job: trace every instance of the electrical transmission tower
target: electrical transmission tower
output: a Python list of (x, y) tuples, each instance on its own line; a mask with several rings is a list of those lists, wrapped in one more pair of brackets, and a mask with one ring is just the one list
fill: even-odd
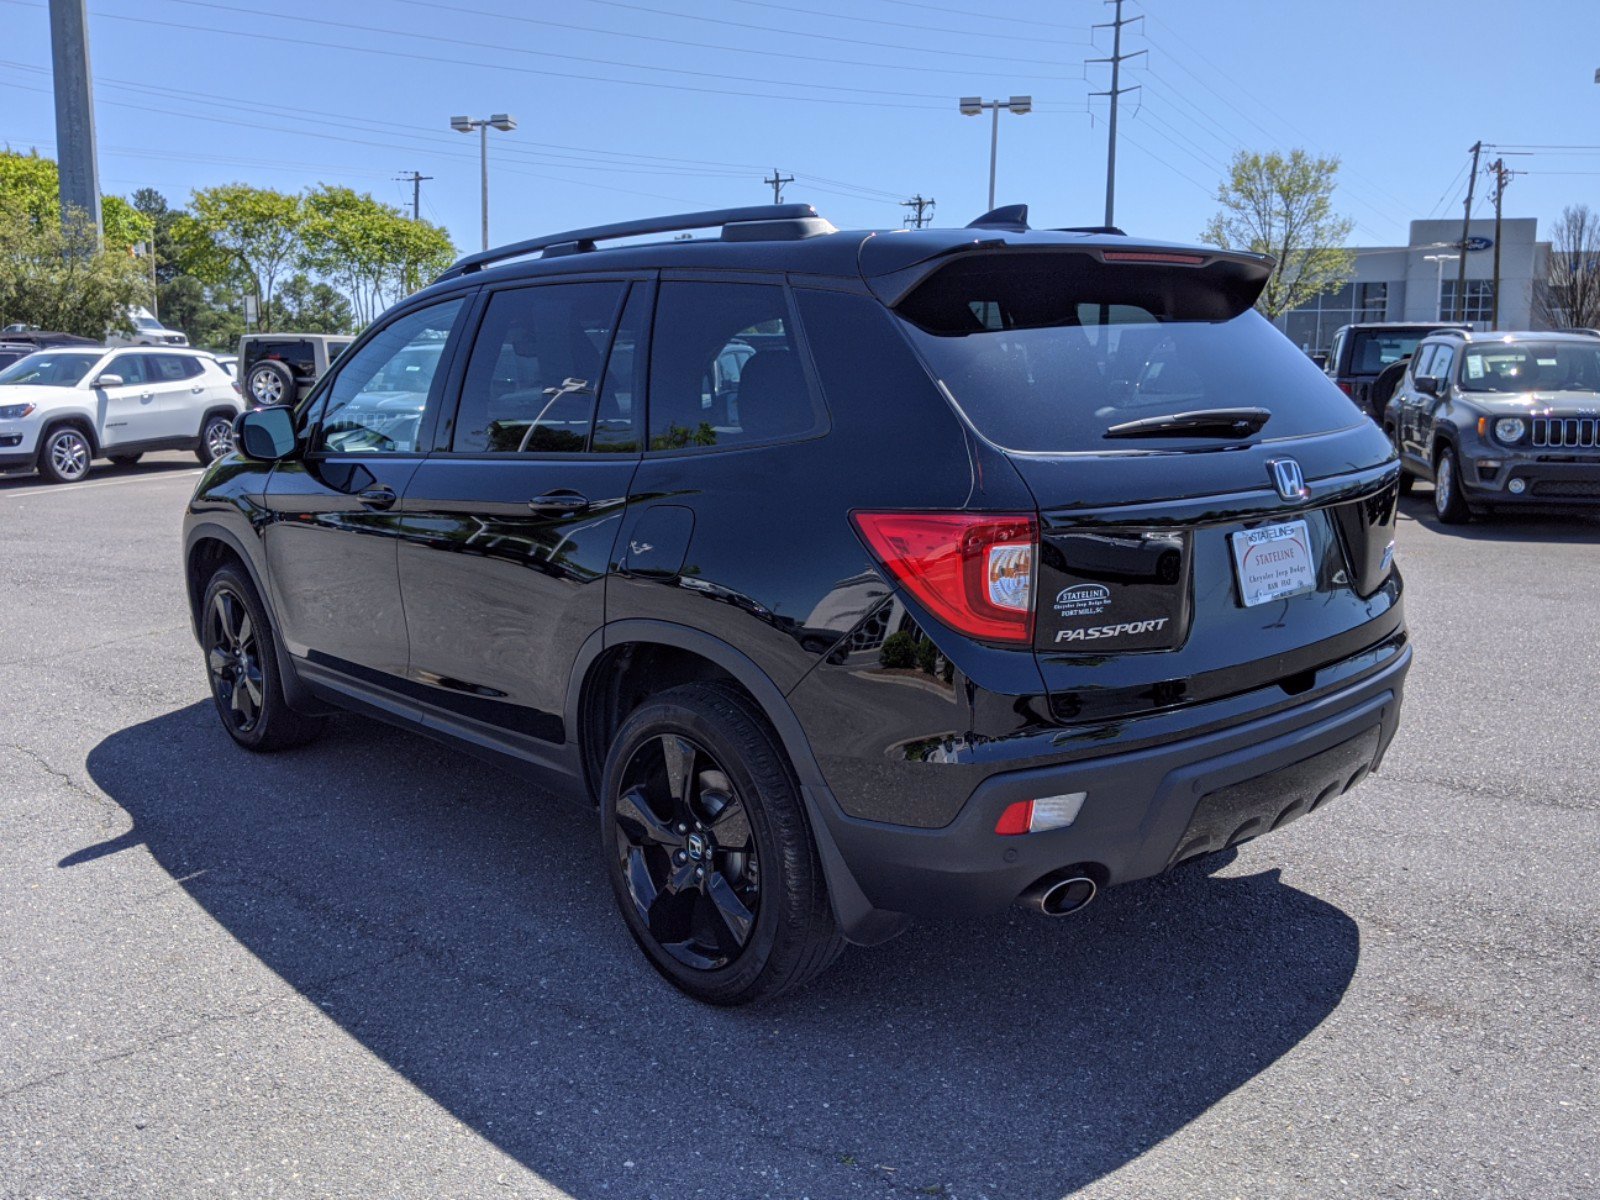
[(410, 182), (413, 187), (413, 220), (420, 221), (420, 183), (435, 178), (423, 175), (416, 171), (412, 171), (395, 178), (399, 182)]
[(1088, 59), (1087, 63), (1109, 63), (1112, 69), (1109, 90), (1089, 93), (1093, 96), (1105, 96), (1109, 98), (1109, 122), (1105, 217), (1104, 224), (1109, 227), (1114, 225), (1115, 177), (1119, 99), (1122, 94), (1138, 90), (1138, 85), (1125, 88), (1120, 86), (1120, 67), (1123, 62), (1147, 53), (1143, 49), (1126, 55), (1122, 51), (1122, 31), (1124, 27), (1143, 20), (1142, 16), (1123, 18), (1123, 0), (1104, 0), (1115, 7), (1115, 18), (1112, 22), (1096, 24), (1093, 28), (1109, 28), (1113, 30), (1113, 51), (1109, 57)]
[(775, 166), (772, 177), (762, 179), (765, 183), (773, 188), (773, 203), (779, 205), (782, 201), (782, 189), (785, 184), (795, 181), (793, 176), (782, 176)]
[(918, 193), (906, 201), (900, 203), (910, 211), (902, 224), (909, 228), (921, 229), (930, 223), (937, 203), (933, 198), (924, 198)]

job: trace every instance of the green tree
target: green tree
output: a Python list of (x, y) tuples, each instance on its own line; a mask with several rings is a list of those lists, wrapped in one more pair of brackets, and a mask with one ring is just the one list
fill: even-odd
[(1343, 246), (1353, 228), (1353, 222), (1334, 213), (1331, 203), (1340, 161), (1336, 158), (1313, 158), (1297, 148), (1286, 157), (1275, 151), (1264, 155), (1241, 151), (1234, 156), (1228, 175), (1218, 187), (1217, 199), (1223, 208), (1200, 233), (1203, 240), (1223, 248), (1244, 250), (1274, 256), (1278, 265), (1256, 304), (1265, 316), (1275, 318), (1347, 283), (1354, 271), (1354, 254)]
[[(0, 197), (4, 197), (8, 214), (24, 213), (39, 224), (60, 223), (59, 181), (56, 161), (41, 157), (35, 150), (27, 154), (0, 150)], [(102, 195), (102, 222), (106, 247), (125, 252), (136, 243), (150, 237), (151, 227), (147, 218), (120, 196)]]
[(284, 328), (303, 332), (344, 334), (354, 332), (354, 319), (351, 305), (345, 296), (328, 283), (316, 280), (303, 273), (296, 273), (282, 285), (279, 292), (278, 305)]
[(258, 298), (260, 328), (267, 331), (278, 327), (274, 305), (278, 281), (292, 270), (303, 255), (304, 206), (301, 197), (239, 183), (193, 191), (190, 208), (175, 224), (172, 231), (183, 270), (213, 287), (232, 286)]
[(102, 245), (87, 214), (74, 213), (65, 223), (52, 215), (41, 219), (30, 212), (23, 201), (0, 188), (0, 324), (20, 322), (101, 340), (111, 328), (126, 332), (130, 327), (130, 310), (149, 294), (142, 264), (126, 250)]
[(306, 193), (304, 202), (306, 217), (301, 265), (333, 282), (349, 299), (355, 319), (363, 324), (449, 264), (456, 251), (443, 228), (411, 219), (395, 207), (347, 187), (323, 185)]

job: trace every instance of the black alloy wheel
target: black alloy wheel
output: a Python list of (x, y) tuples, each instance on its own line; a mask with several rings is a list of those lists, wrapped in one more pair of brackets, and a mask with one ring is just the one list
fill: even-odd
[(767, 998), (804, 983), (826, 967), (843, 948), (800, 792), (778, 738), (750, 697), (728, 684), (707, 682), (674, 686), (642, 703), (622, 724), (608, 750), (601, 793), (602, 836), (608, 875), (628, 929), (654, 966), (666, 978), (693, 998), (723, 1006)]
[(661, 948), (687, 967), (703, 971), (725, 967), (743, 951), (753, 932), (760, 903), (760, 865), (747, 810), (724, 771), (709, 751), (683, 735), (666, 732), (639, 745), (624, 770), (615, 815), (616, 853), (637, 915)]
[(203, 640), (213, 692), (224, 719), (234, 734), (249, 734), (261, 718), (265, 686), (255, 626), (242, 598), (230, 587), (224, 586), (213, 589), (206, 611)]
[(238, 745), (254, 751), (274, 751), (299, 745), (314, 738), (323, 728), (322, 718), (294, 711), (285, 697), (279, 673), (276, 638), (269, 619), (243, 567), (230, 563), (219, 567), (209, 580), (198, 610), (201, 641), (214, 703), (225, 729)]

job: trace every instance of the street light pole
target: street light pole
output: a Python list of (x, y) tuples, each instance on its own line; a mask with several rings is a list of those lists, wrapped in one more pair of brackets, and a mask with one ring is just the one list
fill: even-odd
[(487, 134), (490, 127), (507, 132), (516, 129), (517, 123), (511, 115), (502, 113), (479, 119), (462, 116), (453, 116), (450, 123), (453, 130), (464, 133), (480, 132), (481, 217), (482, 233), (482, 249), (489, 250), (489, 182), (487, 158), (488, 148)]
[(1434, 261), (1437, 265), (1437, 283), (1436, 296), (1438, 319), (1444, 320), (1442, 290), (1444, 263), (1448, 261), (1453, 261), (1463, 256), (1456, 254), (1441, 254), (1424, 255), (1424, 261)]
[(988, 209), (992, 211), (995, 206), (999, 113), (1003, 108), (1021, 116), (1032, 111), (1032, 96), (1013, 96), (1004, 101), (998, 99), (985, 101), (979, 97), (962, 97), (959, 102), (959, 110), (963, 115), (976, 116), (986, 109), (992, 111), (991, 149), (988, 196)]

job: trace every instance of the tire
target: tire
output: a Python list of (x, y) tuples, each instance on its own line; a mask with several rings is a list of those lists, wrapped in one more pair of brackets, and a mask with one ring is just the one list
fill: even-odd
[(1469, 522), (1472, 514), (1464, 498), (1455, 450), (1446, 445), (1439, 452), (1435, 474), (1435, 489), (1434, 504), (1437, 517), (1443, 524), (1463, 524)]
[(61, 425), (47, 432), (40, 447), (37, 466), (39, 474), (50, 483), (68, 483), (80, 481), (88, 474), (94, 455), (92, 444), (83, 430), (75, 425)]
[(115, 465), (125, 467), (136, 465), (142, 459), (142, 453), (134, 453), (132, 454), (114, 454), (108, 455), (108, 460)]
[(769, 998), (802, 985), (826, 968), (844, 947), (828, 899), (821, 864), (797, 786), (780, 742), (750, 700), (731, 686), (695, 682), (670, 689), (641, 705), (623, 723), (607, 753), (601, 796), (602, 851), (613, 890), (628, 929), (655, 969), (687, 995), (709, 1004), (731, 1006)]
[(294, 403), (296, 398), (296, 384), (291, 370), (276, 360), (264, 360), (252, 366), (245, 378), (244, 389), (245, 397), (250, 404), (260, 407)]
[(323, 720), (293, 711), (285, 698), (278, 666), (276, 635), (251, 582), (240, 568), (232, 564), (219, 567), (209, 579), (200, 608), (200, 632), (212, 697), (225, 729), (238, 745), (255, 752), (274, 752), (303, 744), (321, 733)]
[(195, 453), (201, 465), (206, 466), (216, 459), (231, 453), (234, 447), (233, 430), (233, 416), (228, 413), (219, 412), (208, 414), (202, 425), (199, 441)]

